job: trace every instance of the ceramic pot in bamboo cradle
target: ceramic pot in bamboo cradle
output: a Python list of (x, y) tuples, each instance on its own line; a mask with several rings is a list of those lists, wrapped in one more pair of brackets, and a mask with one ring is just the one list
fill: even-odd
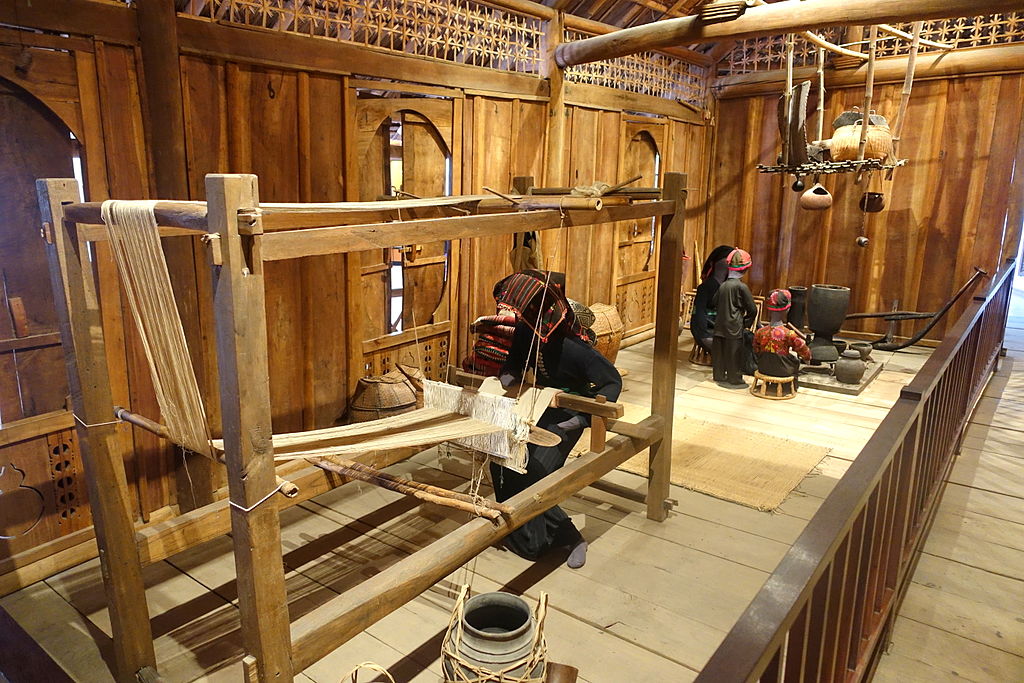
[[(830, 146), (832, 161), (853, 161), (858, 159), (862, 126), (859, 122), (853, 125), (842, 126), (836, 130), (831, 139)], [(893, 154), (893, 136), (887, 125), (868, 125), (866, 143), (864, 154), (864, 159), (878, 159), (883, 161)]]
[[(531, 672), (526, 669), (535, 645), (535, 632), (538, 627), (528, 604), (520, 597), (504, 592), (493, 592), (478, 595), (467, 600), (461, 618), (449, 628), (449, 637), (456, 646), (457, 659), (443, 652), (442, 665), (445, 683), (457, 683), (463, 681), (544, 681), (546, 662), (543, 658), (533, 664)], [(460, 638), (454, 638), (454, 629), (461, 627)], [(518, 662), (519, 666), (506, 670)]]
[(616, 308), (611, 305), (597, 302), (589, 307), (594, 316), (595, 321), (591, 328), (596, 336), (595, 349), (610, 362), (614, 363), (621, 344), (624, 331), (624, 324)]
[(375, 420), (400, 414), (416, 409), (417, 405), (417, 392), (407, 376), (397, 369), (381, 376), (363, 378), (359, 380), (355, 395), (349, 408), (349, 423), (357, 423)]

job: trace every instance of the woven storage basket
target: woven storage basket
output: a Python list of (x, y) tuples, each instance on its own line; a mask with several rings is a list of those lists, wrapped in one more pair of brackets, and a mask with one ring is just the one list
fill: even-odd
[(595, 317), (595, 321), (591, 328), (596, 336), (595, 349), (613, 364), (619, 350), (624, 330), (624, 325), (616, 308), (611, 305), (597, 302), (589, 307)]
[[(859, 122), (855, 125), (849, 125), (838, 128), (833, 135), (830, 143), (831, 156), (834, 161), (852, 161), (858, 158), (859, 146), (862, 127)], [(888, 126), (878, 125), (868, 125), (864, 158), (884, 160), (892, 154), (893, 148), (892, 134)]]
[(379, 419), (411, 411), (417, 407), (417, 394), (412, 384), (405, 374), (396, 369), (384, 375), (359, 379), (355, 396), (349, 408), (349, 423), (356, 423)]

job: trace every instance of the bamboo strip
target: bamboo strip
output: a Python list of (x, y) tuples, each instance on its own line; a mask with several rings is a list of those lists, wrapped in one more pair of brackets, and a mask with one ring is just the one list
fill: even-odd
[[(501, 518), (502, 512), (487, 506), (468, 502), (453, 497), (449, 497), (452, 492), (432, 487), (433, 491), (428, 491), (415, 486), (411, 486), (410, 482), (401, 480), (397, 478), (386, 478), (379, 472), (369, 472), (361, 469), (344, 466), (323, 458), (314, 461), (316, 465), (324, 469), (352, 479), (356, 479), (407, 495), (422, 501), (456, 509), (467, 512), (496, 521)], [(444, 491), (443, 495), (439, 492)]]

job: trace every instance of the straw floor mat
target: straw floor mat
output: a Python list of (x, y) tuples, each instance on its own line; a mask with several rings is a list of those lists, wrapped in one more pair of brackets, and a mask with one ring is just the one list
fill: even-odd
[[(831, 450), (826, 447), (800, 442), (680, 415), (677, 409), (673, 435), (671, 483), (764, 511), (774, 511)], [(618, 468), (641, 476), (647, 476), (648, 454), (645, 450), (624, 463)], [(624, 420), (636, 423), (650, 414), (649, 408), (627, 403)], [(590, 436), (586, 433), (575, 450), (586, 450)]]

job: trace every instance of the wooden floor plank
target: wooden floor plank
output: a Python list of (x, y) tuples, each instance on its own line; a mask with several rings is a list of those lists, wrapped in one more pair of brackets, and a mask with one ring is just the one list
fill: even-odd
[(948, 480), (959, 484), (1019, 498), (1024, 498), (1024, 457), (1009, 456), (985, 452), (965, 447), (959, 455)]
[(960, 510), (967, 510), (998, 519), (1024, 524), (1024, 501), (1017, 498), (969, 487), (954, 483), (950, 483), (946, 488), (943, 495), (942, 510), (949, 512)]
[(1019, 681), (1024, 673), (1024, 658), (901, 616), (897, 618), (890, 654), (882, 657), (878, 670), (878, 680), (922, 681), (963, 680), (1000, 682)]
[(68, 674), (74, 680), (100, 683), (113, 682), (114, 678), (107, 662), (112, 662), (113, 652), (103, 652), (103, 646), (110, 644), (92, 633), (99, 629), (48, 585), (44, 582), (39, 582), (0, 599), (0, 604), (43, 648)]
[(1018, 615), (1024, 615), (1024, 592), (1019, 581), (930, 554), (922, 554), (913, 577), (913, 582), (984, 605), (1006, 610)]
[[(1021, 614), (966, 598), (914, 582), (910, 585), (900, 611), (900, 616), (924, 623), (1010, 654), (1024, 656), (1024, 631), (1019, 620)], [(1020, 585), (1017, 590), (1024, 590), (1024, 585)]]

